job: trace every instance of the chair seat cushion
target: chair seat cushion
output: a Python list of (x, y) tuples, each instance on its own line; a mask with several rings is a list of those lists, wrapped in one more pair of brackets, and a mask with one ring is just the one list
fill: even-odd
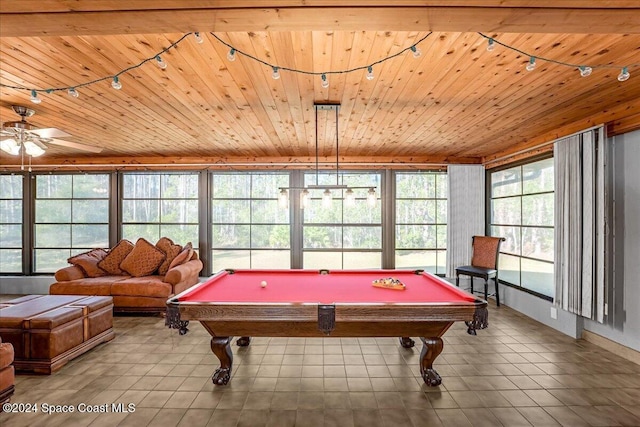
[(456, 268), (456, 274), (463, 274), (476, 277), (481, 277), (487, 279), (492, 277), (497, 274), (497, 270), (495, 269), (486, 268), (473, 266), (462, 266)]

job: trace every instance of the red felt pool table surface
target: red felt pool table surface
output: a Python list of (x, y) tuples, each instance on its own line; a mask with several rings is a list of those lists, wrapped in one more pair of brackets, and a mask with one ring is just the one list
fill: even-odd
[[(260, 303), (358, 304), (367, 303), (397, 304), (436, 303), (473, 303), (477, 299), (436, 276), (427, 273), (408, 270), (337, 270), (322, 274), (317, 270), (236, 270), (219, 272), (204, 283), (179, 296), (179, 302)], [(391, 277), (405, 284), (405, 290), (386, 289), (372, 286), (372, 281)], [(262, 281), (268, 282), (266, 287), (261, 286)]]

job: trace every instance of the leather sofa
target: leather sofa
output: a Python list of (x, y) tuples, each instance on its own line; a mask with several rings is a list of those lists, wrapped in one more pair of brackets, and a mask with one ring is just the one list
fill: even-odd
[(12, 364), (14, 360), (14, 349), (11, 343), (3, 343), (0, 337), (0, 407), (1, 409), (1, 404), (9, 401), (14, 392), (15, 376), (14, 366)]
[[(114, 312), (166, 312), (166, 302), (169, 297), (180, 293), (199, 282), (199, 273), (202, 269), (203, 265), (196, 252), (190, 250), (185, 261), (167, 269), (165, 274), (160, 274), (156, 269), (150, 274), (145, 275), (128, 273), (124, 270), (115, 275), (113, 269), (108, 273), (99, 275), (86, 273), (91, 270), (88, 266), (72, 265), (58, 270), (55, 274), (56, 282), (49, 286), (49, 295), (84, 295), (113, 296)], [(135, 261), (139, 264), (144, 264), (145, 260)], [(144, 239), (139, 239), (137, 245)], [(72, 258), (68, 262), (75, 262)]]

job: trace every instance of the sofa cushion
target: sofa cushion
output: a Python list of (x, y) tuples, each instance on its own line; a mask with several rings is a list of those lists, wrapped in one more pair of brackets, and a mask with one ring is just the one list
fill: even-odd
[(128, 254), (133, 250), (134, 246), (130, 241), (123, 239), (114, 246), (105, 257), (98, 263), (98, 267), (113, 275), (121, 275), (126, 273), (120, 268), (121, 262), (125, 259)]
[(55, 283), (50, 286), (49, 291), (50, 295), (90, 295), (107, 296), (111, 295), (111, 287), (113, 283), (123, 279), (129, 278), (129, 276), (104, 276), (96, 278), (88, 278), (70, 281), (60, 282)]
[(178, 244), (174, 244), (172, 240), (166, 237), (162, 237), (155, 245), (165, 253), (166, 257), (158, 269), (158, 274), (165, 275), (169, 269), (170, 264), (174, 259), (182, 250), (182, 246)]
[(89, 251), (76, 255), (68, 259), (68, 263), (72, 264), (80, 268), (87, 277), (99, 277), (109, 274), (99, 267), (98, 263), (106, 257), (107, 253), (104, 249), (94, 249)]
[(172, 286), (168, 283), (162, 282), (162, 276), (152, 275), (153, 276), (134, 277), (116, 282), (111, 286), (111, 294), (114, 296), (136, 296), (155, 297), (168, 298), (172, 292)]
[(193, 255), (192, 243), (188, 242), (183, 248), (181, 252), (174, 258), (169, 267), (169, 269), (174, 268), (174, 267), (185, 263), (189, 261)]
[(133, 249), (121, 263), (120, 268), (132, 276), (137, 277), (147, 276), (155, 272), (165, 259), (166, 257), (165, 253), (143, 238), (139, 238), (136, 243)]

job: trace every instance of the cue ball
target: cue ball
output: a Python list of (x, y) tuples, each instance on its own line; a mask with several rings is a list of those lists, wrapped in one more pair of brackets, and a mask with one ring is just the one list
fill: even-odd
[(267, 286), (267, 282), (266, 281), (262, 281), (260, 284), (262, 288), (265, 288)]

